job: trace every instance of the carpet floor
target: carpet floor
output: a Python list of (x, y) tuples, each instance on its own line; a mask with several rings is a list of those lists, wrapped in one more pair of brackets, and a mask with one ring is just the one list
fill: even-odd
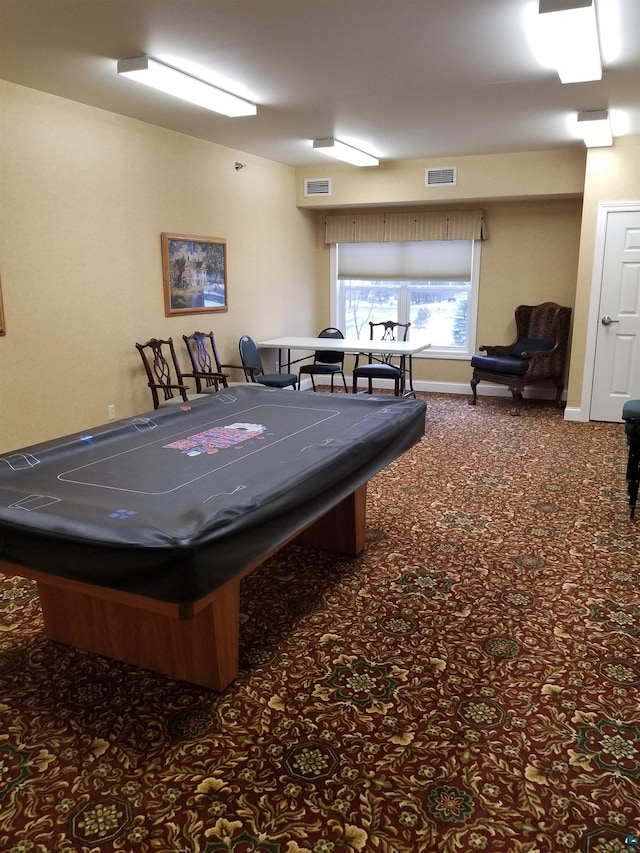
[(481, 397), (474, 408), (464, 396), (428, 394), (425, 438), (369, 482), (366, 549), (359, 558), (346, 559), (289, 545), (243, 581), (240, 677), (221, 694), (47, 641), (44, 634), (36, 586), (30, 581), (0, 577), (0, 849), (5, 853), (378, 853), (620, 853), (635, 850), (640, 830), (640, 519), (630, 522), (625, 484), (626, 448), (623, 425), (567, 422), (553, 405), (526, 400), (519, 417), (511, 417), (505, 400)]

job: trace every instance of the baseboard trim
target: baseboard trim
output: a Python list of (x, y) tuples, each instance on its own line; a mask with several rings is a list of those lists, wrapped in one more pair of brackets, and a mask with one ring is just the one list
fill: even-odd
[[(427, 393), (434, 393), (457, 394), (471, 396), (471, 390), (468, 383), (456, 382), (414, 381), (413, 385), (416, 391), (421, 391)], [(511, 393), (506, 386), (484, 384), (478, 384), (477, 389), (477, 396), (496, 397), (510, 397)], [(531, 386), (530, 388), (526, 388), (523, 395), (525, 399), (555, 400), (555, 392), (554, 388)], [(570, 409), (571, 417), (565, 416), (566, 420), (588, 420), (580, 409)], [(384, 380), (374, 381), (374, 388), (393, 390), (393, 383)], [(312, 387), (311, 382), (308, 378), (302, 382), (301, 390), (306, 390)], [(347, 382), (350, 392), (352, 385), (352, 377), (347, 376)], [(562, 395), (561, 399), (566, 401), (566, 389)]]
[(589, 422), (589, 414), (581, 408), (575, 407), (565, 407), (564, 415), (564, 419), (568, 421), (575, 422)]

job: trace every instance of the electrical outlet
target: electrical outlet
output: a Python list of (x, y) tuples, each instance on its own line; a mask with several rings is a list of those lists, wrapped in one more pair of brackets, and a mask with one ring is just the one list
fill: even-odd
[(115, 420), (116, 416), (115, 411), (115, 405), (110, 403), (107, 407), (107, 412), (109, 421), (110, 420)]

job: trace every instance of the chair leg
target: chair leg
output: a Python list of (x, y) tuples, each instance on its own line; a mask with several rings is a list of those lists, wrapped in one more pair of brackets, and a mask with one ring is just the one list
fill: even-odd
[(630, 513), (630, 520), (634, 519), (640, 484), (640, 435), (636, 437), (629, 435), (629, 453), (627, 467), (626, 477), (628, 484), (628, 490)]
[(348, 389), (345, 374), (344, 376), (344, 372), (341, 371), (342, 381), (343, 381), (345, 393), (348, 393)]
[(522, 403), (523, 397), (522, 392), (520, 388), (516, 386), (509, 386), (509, 390), (512, 395), (513, 405), (509, 413), (513, 416), (520, 416), (520, 408)]
[(470, 405), (476, 405), (477, 401), (477, 395), (476, 390), (479, 380), (475, 376), (471, 379), (470, 383), (472, 394), (472, 398), (469, 402)]
[(556, 405), (560, 408), (562, 407), (561, 396), (562, 395), (564, 382), (561, 380), (553, 380), (556, 388)]
[(635, 470), (628, 482), (629, 505), (630, 509), (630, 520), (634, 519), (640, 484), (640, 454), (637, 454), (635, 461)]

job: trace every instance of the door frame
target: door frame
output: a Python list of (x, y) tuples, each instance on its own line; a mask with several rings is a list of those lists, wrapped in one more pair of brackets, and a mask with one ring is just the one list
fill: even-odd
[(602, 292), (606, 238), (609, 213), (640, 211), (640, 201), (630, 201), (626, 202), (599, 202), (596, 226), (587, 332), (586, 338), (585, 355), (581, 403), (582, 420), (590, 420), (594, 377), (597, 337), (599, 326), (600, 305)]

